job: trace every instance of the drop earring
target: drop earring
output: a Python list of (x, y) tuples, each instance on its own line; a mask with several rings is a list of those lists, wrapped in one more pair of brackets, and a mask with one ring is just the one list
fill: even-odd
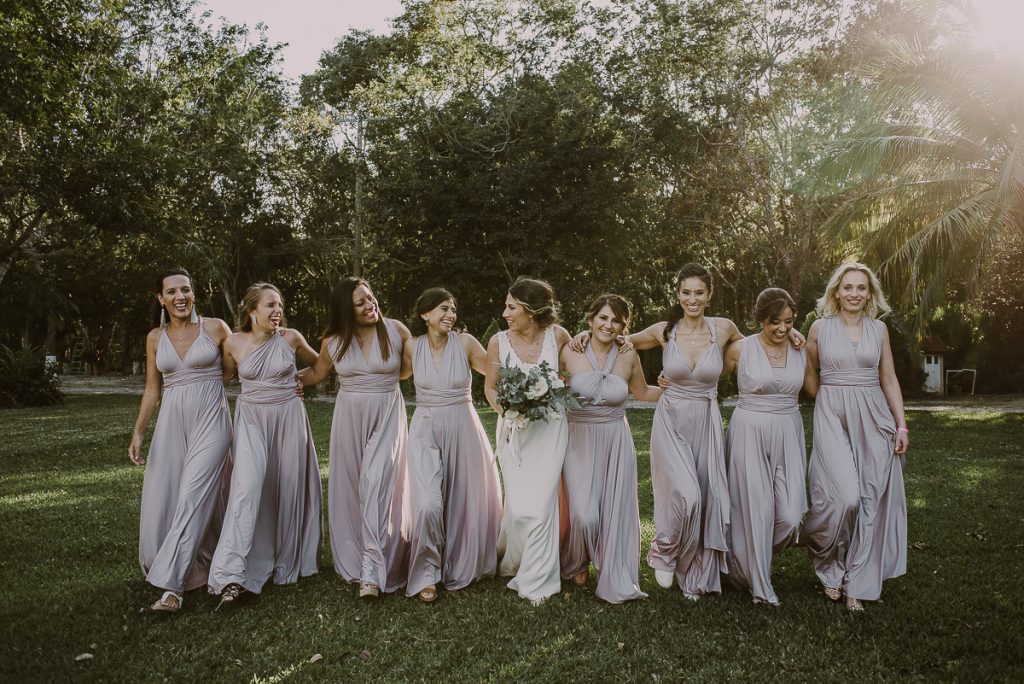
[(167, 324), (167, 320), (166, 309), (161, 305), (160, 318), (160, 327), (166, 327), (168, 323)]
[(191, 314), (190, 320), (192, 324), (195, 324), (199, 322), (199, 317), (196, 310), (194, 304), (192, 309)]
[(255, 314), (251, 314), (250, 317), (251, 323), (253, 327), (255, 327), (257, 323), (257, 318)]

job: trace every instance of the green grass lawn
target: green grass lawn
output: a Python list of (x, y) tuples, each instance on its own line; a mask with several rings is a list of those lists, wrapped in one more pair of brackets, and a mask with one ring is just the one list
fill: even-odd
[[(779, 609), (753, 605), (747, 593), (731, 590), (693, 605), (678, 591), (657, 588), (650, 570), (641, 564), (641, 584), (651, 598), (615, 607), (594, 599), (592, 587), (578, 589), (565, 582), (563, 593), (536, 609), (505, 588), (502, 579), (488, 580), (429, 605), (396, 594), (368, 604), (334, 574), (325, 533), (321, 574), (287, 587), (268, 586), (262, 597), (225, 612), (214, 612), (217, 600), (201, 591), (187, 594), (184, 613), (169, 618), (146, 609), (158, 593), (144, 583), (136, 559), (142, 470), (127, 463), (126, 448), (138, 405), (138, 397), (76, 396), (60, 407), (0, 412), (0, 607), (0, 679), (13, 682), (83, 680), (112, 681), (442, 681), (889, 680), (1024, 680), (1024, 585), (1024, 525), (1022, 452), (1024, 417), (1002, 414), (911, 413), (912, 445), (906, 477), (909, 511), (909, 574), (886, 584), (882, 600), (856, 616), (824, 600), (803, 549), (792, 549), (777, 556), (773, 581), (783, 604)], [(640, 500), (645, 549), (652, 534), (648, 448), (649, 410), (629, 413), (640, 455)], [(331, 404), (308, 404), (325, 480)]]

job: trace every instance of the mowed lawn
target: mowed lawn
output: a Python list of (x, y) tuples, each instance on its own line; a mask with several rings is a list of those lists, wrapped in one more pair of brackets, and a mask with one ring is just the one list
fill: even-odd
[[(723, 681), (727, 680), (856, 681), (903, 680), (1024, 681), (1024, 468), (1024, 416), (1003, 414), (910, 413), (912, 445), (906, 476), (909, 511), (909, 574), (886, 584), (882, 600), (857, 615), (824, 600), (803, 549), (791, 549), (777, 556), (774, 575), (781, 608), (753, 605), (747, 593), (735, 590), (690, 604), (677, 589), (660, 590), (643, 563), (640, 582), (651, 598), (615, 607), (593, 598), (593, 586), (579, 589), (565, 582), (563, 593), (537, 608), (513, 595), (500, 579), (488, 580), (427, 605), (397, 594), (366, 603), (333, 573), (326, 533), (321, 555), (322, 574), (286, 587), (268, 586), (261, 598), (215, 613), (217, 600), (201, 591), (188, 593), (181, 615), (161, 616), (146, 609), (158, 593), (144, 583), (137, 562), (137, 529), (142, 470), (127, 463), (126, 448), (138, 405), (138, 397), (74, 396), (60, 407), (0, 412), (0, 679), (7, 681), (227, 681), (250, 682), (353, 681)], [(653, 532), (648, 452), (651, 411), (629, 412), (639, 453), (641, 515), (645, 549)], [(331, 404), (308, 403), (326, 484)], [(484, 422), (493, 427), (494, 413), (483, 412)]]

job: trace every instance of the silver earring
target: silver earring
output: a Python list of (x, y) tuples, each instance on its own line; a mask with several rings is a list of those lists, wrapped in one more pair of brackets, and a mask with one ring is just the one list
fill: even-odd
[(195, 324), (199, 322), (199, 317), (196, 310), (194, 306), (193, 307), (190, 320), (192, 324)]
[(166, 327), (168, 323), (167, 322), (167, 318), (166, 309), (161, 305), (160, 318), (160, 327)]
[(251, 314), (250, 317), (252, 326), (256, 327), (257, 322), (257, 318), (256, 318), (255, 314)]

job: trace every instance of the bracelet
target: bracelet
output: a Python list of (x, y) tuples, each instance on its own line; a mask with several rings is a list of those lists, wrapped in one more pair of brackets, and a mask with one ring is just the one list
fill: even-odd
[(898, 432), (909, 434), (909, 432), (908, 428), (904, 427), (899, 427), (895, 430)]

